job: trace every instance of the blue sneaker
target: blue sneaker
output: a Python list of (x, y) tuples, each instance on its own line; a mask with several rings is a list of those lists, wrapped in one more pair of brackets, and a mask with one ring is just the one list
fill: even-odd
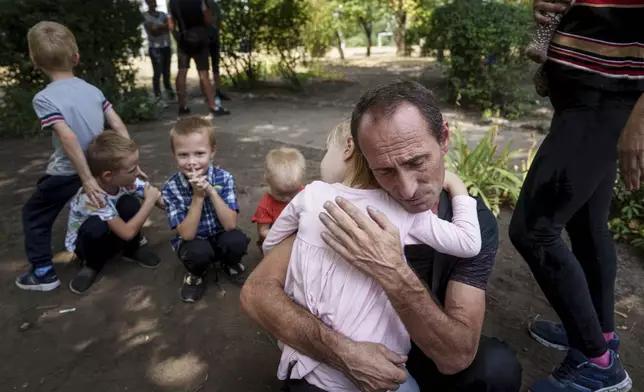
[(57, 276), (53, 267), (51, 267), (41, 276), (36, 275), (35, 271), (32, 268), (30, 271), (19, 276), (15, 281), (16, 286), (23, 290), (40, 291), (45, 292), (53, 290), (60, 286), (60, 281)]
[(531, 392), (628, 392), (632, 387), (632, 381), (620, 363), (618, 355), (610, 349), (611, 363), (609, 367), (603, 368), (592, 363), (579, 351), (574, 349), (570, 349), (565, 359), (553, 372), (548, 378), (536, 380), (529, 390)]
[[(569, 345), (566, 332), (562, 324), (544, 320), (534, 320), (529, 326), (529, 332), (533, 339), (545, 346), (557, 349), (558, 350), (565, 351), (569, 349)], [(618, 335), (614, 332), (613, 337), (608, 343), (608, 348), (616, 352), (619, 352), (620, 339)]]

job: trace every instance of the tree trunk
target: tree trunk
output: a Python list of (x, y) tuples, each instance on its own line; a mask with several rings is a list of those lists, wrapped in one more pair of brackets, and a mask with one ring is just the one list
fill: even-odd
[(371, 22), (368, 22), (363, 19), (360, 20), (360, 21), (363, 27), (366, 36), (367, 42), (367, 48), (366, 57), (370, 57), (371, 53), (372, 41), (372, 31), (373, 27)]
[(342, 46), (342, 38), (339, 31), (337, 30), (334, 32), (336, 33), (337, 43), (337, 47), (340, 57), (341, 60), (344, 60), (345, 58)]
[(405, 39), (407, 14), (403, 7), (402, 1), (398, 1), (398, 6), (395, 12), (396, 27), (395, 28), (394, 37), (396, 44), (397, 50), (396, 54), (403, 56), (407, 54), (405, 46), (406, 44)]

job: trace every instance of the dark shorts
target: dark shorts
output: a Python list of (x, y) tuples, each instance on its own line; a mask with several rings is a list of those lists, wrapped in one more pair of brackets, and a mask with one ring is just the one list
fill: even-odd
[(204, 45), (198, 52), (189, 52), (184, 49), (180, 44), (177, 51), (178, 53), (178, 69), (190, 69), (190, 61), (194, 60), (196, 67), (198, 71), (209, 71), (209, 45)]

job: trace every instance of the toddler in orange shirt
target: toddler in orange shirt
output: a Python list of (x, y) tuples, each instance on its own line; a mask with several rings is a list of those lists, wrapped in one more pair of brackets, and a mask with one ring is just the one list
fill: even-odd
[(277, 219), (283, 210), (288, 204), (303, 188), (303, 182), (306, 170), (306, 164), (305, 159), (301, 152), (293, 148), (279, 148), (270, 151), (266, 157), (265, 176), (269, 188), (260, 201), (251, 222), (257, 223), (258, 239), (257, 243), (261, 252), (263, 242), (267, 236), (271, 226)]

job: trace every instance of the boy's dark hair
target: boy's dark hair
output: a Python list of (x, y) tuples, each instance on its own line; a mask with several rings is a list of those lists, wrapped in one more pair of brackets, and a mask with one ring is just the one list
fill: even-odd
[(432, 134), (439, 143), (443, 142), (444, 135), (443, 128), (443, 118), (433, 93), (417, 82), (399, 80), (384, 84), (369, 90), (360, 98), (353, 111), (351, 119), (351, 134), (355, 143), (357, 148), (359, 148), (358, 128), (365, 115), (369, 115), (375, 120), (387, 119), (391, 117), (400, 106), (406, 104), (412, 105), (418, 109), (425, 120)]
[(86, 156), (89, 168), (93, 176), (97, 177), (108, 171), (114, 171), (122, 168), (122, 160), (137, 152), (138, 148), (134, 141), (119, 134), (114, 131), (106, 130), (93, 138), (87, 148)]

